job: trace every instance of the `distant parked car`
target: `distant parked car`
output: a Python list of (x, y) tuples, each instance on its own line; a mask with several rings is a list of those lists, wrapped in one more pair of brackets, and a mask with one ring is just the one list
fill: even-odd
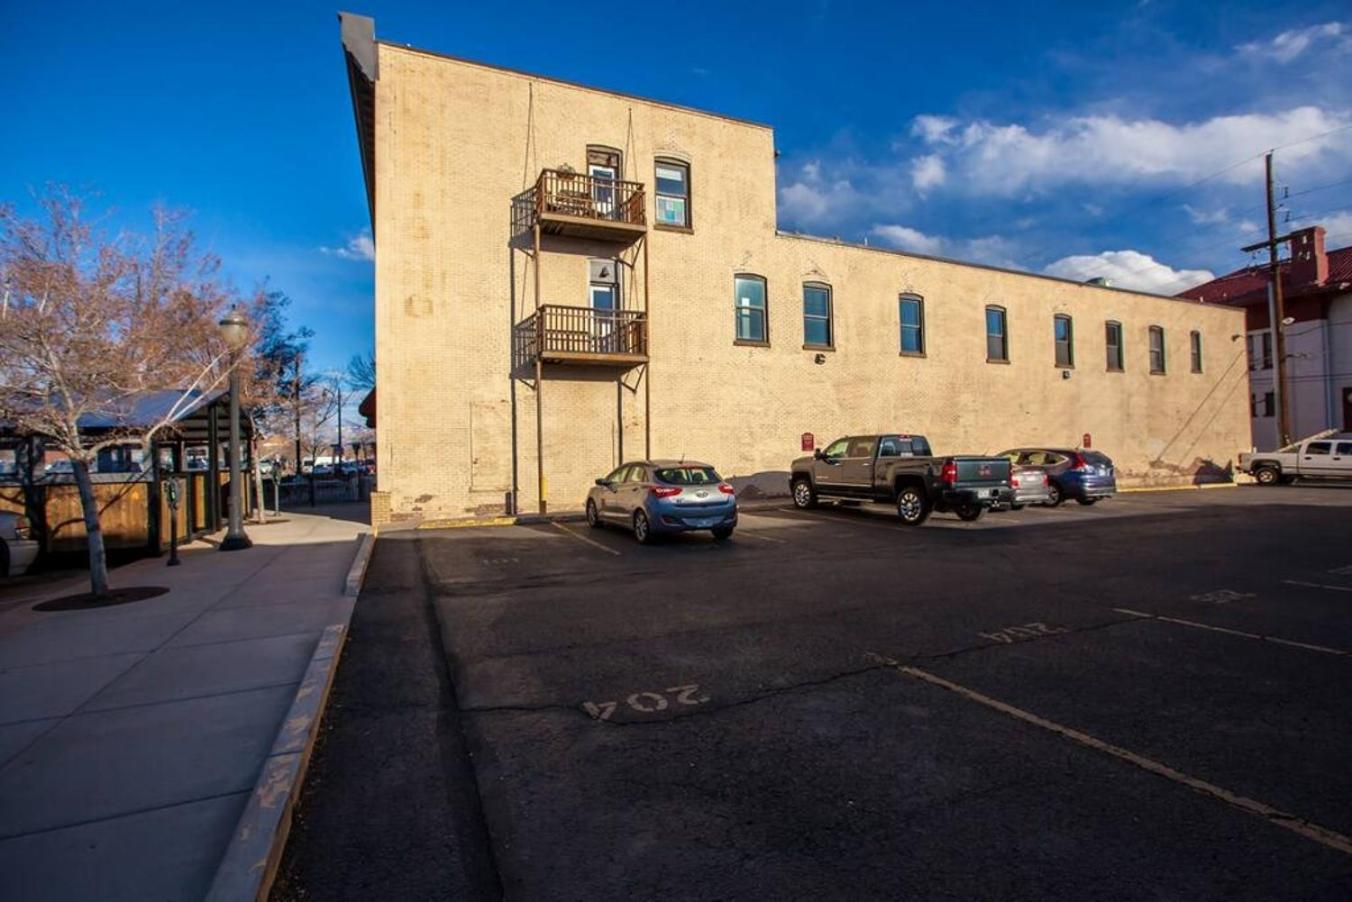
[(0, 511), (0, 577), (10, 577), (23, 575), (37, 556), (40, 544), (32, 538), (29, 522), (26, 516), (16, 512)]
[(1112, 460), (1100, 451), (1056, 448), (1022, 448), (1002, 452), (1000, 456), (1009, 457), (1020, 467), (1029, 466), (1045, 468), (1049, 481), (1049, 496), (1045, 503), (1055, 508), (1068, 498), (1072, 498), (1082, 505), (1091, 505), (1100, 500), (1110, 498), (1116, 493), (1115, 470)]
[(605, 477), (597, 479), (586, 500), (587, 522), (595, 528), (609, 522), (629, 527), (638, 543), (647, 544), (659, 534), (708, 529), (718, 541), (732, 536), (737, 523), (737, 505), (734, 488), (723, 480), (711, 465), (693, 461), (656, 460), (625, 463)]
[(1338, 432), (1330, 430), (1292, 444), (1273, 452), (1261, 452), (1243, 453), (1239, 455), (1239, 469), (1252, 475), (1260, 485), (1273, 485), (1290, 482), (1297, 478), (1332, 479), (1352, 479), (1352, 432)]
[(1012, 497), (1007, 507), (1013, 510), (1019, 510), (1026, 506), (1048, 504), (1051, 498), (1051, 482), (1046, 468), (1041, 466), (1025, 465), (1018, 464), (1018, 453), (1011, 456), (1010, 484)]

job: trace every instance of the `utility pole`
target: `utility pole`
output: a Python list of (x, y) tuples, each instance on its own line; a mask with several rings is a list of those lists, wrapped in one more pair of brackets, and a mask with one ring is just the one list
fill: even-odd
[(341, 466), (344, 459), (344, 455), (342, 433), (342, 412), (343, 398), (341, 386), (341, 377), (335, 380), (335, 388), (337, 399), (337, 435), (338, 457), (337, 463)]
[(302, 355), (298, 352), (293, 356), (294, 368), (293, 395), (292, 400), (294, 417), (295, 475), (298, 480), (302, 474), (302, 439), (301, 435), (302, 379), (301, 373), (302, 361)]
[(1278, 246), (1292, 238), (1290, 234), (1278, 236), (1276, 232), (1276, 210), (1273, 169), (1273, 151), (1265, 155), (1266, 179), (1266, 200), (1268, 231), (1268, 240), (1244, 247), (1242, 252), (1249, 252), (1267, 247), (1269, 255), (1269, 318), (1272, 331), (1275, 360), (1275, 390), (1277, 405), (1279, 447), (1290, 445), (1291, 437), (1286, 369), (1284, 295), (1280, 275)]

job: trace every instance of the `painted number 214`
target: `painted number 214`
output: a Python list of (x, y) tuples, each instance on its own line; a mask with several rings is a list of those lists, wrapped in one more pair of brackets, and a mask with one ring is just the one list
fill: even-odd
[[(710, 701), (709, 696), (701, 694), (698, 683), (667, 688), (661, 692), (644, 691), (631, 694), (623, 701), (633, 710), (640, 713), (653, 713), (666, 710), (673, 705), (694, 706)], [(582, 704), (588, 714), (595, 719), (603, 721), (609, 720), (621, 703), (615, 701), (595, 702), (587, 701)]]

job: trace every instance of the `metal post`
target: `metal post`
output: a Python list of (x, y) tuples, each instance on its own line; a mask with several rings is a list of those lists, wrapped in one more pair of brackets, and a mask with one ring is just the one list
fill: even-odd
[(644, 400), (645, 412), (645, 459), (652, 460), (651, 441), (651, 395), (650, 391), (651, 379), (651, 332), (652, 326), (649, 310), (649, 265), (648, 238), (645, 234), (642, 239), (643, 243), (644, 291), (644, 352), (649, 361), (644, 367), (643, 379), (645, 396)]
[(1286, 359), (1284, 329), (1285, 310), (1278, 258), (1278, 242), (1276, 234), (1276, 215), (1274, 195), (1273, 155), (1270, 151), (1265, 157), (1269, 261), (1274, 313), (1276, 318), (1272, 321), (1274, 352), (1276, 356), (1274, 373), (1277, 392), (1279, 447), (1283, 447), (1291, 443), (1287, 384), (1285, 377)]
[(219, 547), (223, 552), (250, 548), (252, 543), (245, 533), (242, 522), (243, 494), (243, 483), (240, 462), (240, 449), (239, 373), (236, 362), (232, 361), (230, 377), (229, 453), (230, 492), (229, 501), (229, 521), (227, 534)]
[(542, 377), (542, 360), (544, 336), (544, 326), (542, 318), (540, 299), (541, 281), (541, 236), (538, 211), (533, 230), (535, 324), (536, 328), (535, 371), (537, 450), (537, 484), (538, 512), (543, 515), (547, 513), (546, 485), (544, 471), (543, 448)]

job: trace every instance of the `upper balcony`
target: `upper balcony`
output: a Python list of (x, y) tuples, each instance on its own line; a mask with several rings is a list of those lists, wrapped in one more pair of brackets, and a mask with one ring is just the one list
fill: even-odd
[(645, 312), (633, 310), (607, 310), (559, 305), (542, 305), (537, 313), (533, 313), (514, 327), (513, 366), (517, 367), (533, 363), (537, 358), (543, 363), (621, 367), (627, 369), (647, 362), (647, 317)]
[(589, 175), (563, 170), (547, 169), (542, 171), (533, 187), (512, 198), (512, 236), (516, 237), (528, 232), (538, 223), (543, 233), (625, 243), (631, 243), (647, 232), (645, 192), (642, 183)]

